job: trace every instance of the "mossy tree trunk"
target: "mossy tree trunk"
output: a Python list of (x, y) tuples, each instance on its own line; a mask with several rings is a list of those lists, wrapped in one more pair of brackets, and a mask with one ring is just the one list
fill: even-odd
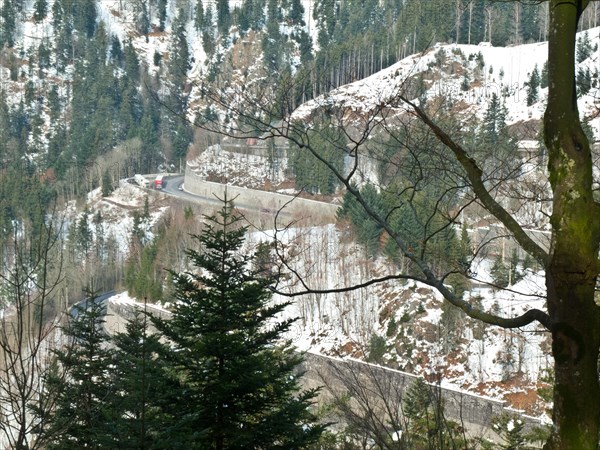
[(595, 289), (598, 273), (598, 252), (600, 245), (600, 208), (593, 198), (592, 183), (592, 163), (590, 145), (582, 129), (577, 107), (575, 83), (575, 46), (577, 25), (581, 14), (589, 2), (585, 0), (551, 0), (550, 5), (549, 55), (548, 66), (549, 85), (548, 104), (544, 120), (545, 142), (549, 152), (549, 172), (553, 195), (553, 210), (551, 221), (553, 238), (546, 271), (547, 300), (553, 340), (552, 350), (555, 362), (554, 406), (553, 415), (554, 428), (546, 449), (596, 449), (598, 445), (600, 418), (600, 389), (598, 379), (598, 353), (600, 345), (600, 309), (594, 302)]

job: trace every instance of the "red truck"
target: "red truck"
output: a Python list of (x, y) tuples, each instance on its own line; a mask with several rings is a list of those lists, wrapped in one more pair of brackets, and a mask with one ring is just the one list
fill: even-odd
[(163, 188), (163, 175), (161, 174), (157, 176), (154, 181), (154, 188), (159, 190)]

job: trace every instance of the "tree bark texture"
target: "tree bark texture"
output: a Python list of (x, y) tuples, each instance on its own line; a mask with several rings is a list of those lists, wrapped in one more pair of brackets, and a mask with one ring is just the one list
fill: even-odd
[(598, 378), (598, 353), (600, 345), (600, 309), (594, 302), (595, 288), (598, 272), (598, 252), (600, 245), (600, 209), (593, 199), (592, 184), (592, 163), (590, 145), (582, 129), (578, 111), (575, 84), (575, 49), (577, 25), (583, 11), (588, 4), (588, 0), (550, 0), (549, 56), (548, 63), (549, 85), (548, 102), (544, 121), (545, 141), (549, 154), (548, 168), (553, 194), (553, 210), (551, 218), (552, 240), (549, 258), (546, 267), (547, 306), (550, 317), (553, 343), (552, 351), (555, 362), (554, 401), (552, 434), (545, 449), (596, 449), (598, 445), (600, 422), (600, 390)]

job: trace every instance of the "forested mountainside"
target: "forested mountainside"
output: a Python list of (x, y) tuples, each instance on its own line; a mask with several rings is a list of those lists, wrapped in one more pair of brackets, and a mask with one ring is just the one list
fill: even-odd
[[(6, 144), (3, 159), (7, 164), (26, 157), (38, 173), (50, 170), (57, 181), (72, 180), (67, 192), (83, 193), (90, 185), (78, 182), (85, 177), (85, 169), (119, 143), (138, 136), (142, 141), (143, 157), (130, 156), (127, 166), (138, 172), (153, 172), (160, 163), (173, 163), (185, 157), (195, 129), (176, 118), (183, 113), (199, 123), (217, 113), (203, 100), (199, 87), (203, 83), (236, 83), (246, 79), (272, 90), (278, 78), (295, 77), (295, 93), (288, 102), (289, 109), (343, 84), (364, 78), (413, 53), (420, 52), (438, 42), (477, 44), (485, 40), (496, 47), (542, 41), (546, 38), (547, 4), (474, 1), (455, 1), (450, 9), (445, 1), (354, 2), (248, 1), (238, 3), (164, 0), (119, 1), (5, 0), (1, 8), (3, 89), (1, 133)], [(598, 5), (591, 6), (582, 22), (585, 27), (596, 26)]]
[[(188, 234), (200, 232), (202, 210), (170, 201), (163, 195), (143, 195), (135, 186), (119, 181), (138, 173), (178, 172), (188, 164), (203, 178), (339, 202), (338, 224), (292, 229), (284, 239), (286, 253), (311, 287), (333, 289), (403, 272), (412, 274), (413, 267), (383, 229), (360, 208), (331, 172), (356, 173), (352, 185), (375, 211), (390, 219), (394, 231), (428, 262), (445, 284), (475, 305), (513, 317), (532, 305), (544, 309), (544, 288), (540, 267), (505, 237), (505, 231), (460, 187), (449, 188), (439, 170), (455, 168), (427, 127), (412, 121), (393, 100), (400, 91), (422, 106), (470, 150), (484, 169), (495, 198), (537, 239), (546, 244), (549, 221), (547, 158), (540, 131), (548, 89), (547, 47), (548, 3), (457, 0), (352, 1), (244, 0), (240, 2), (188, 0), (3, 0), (0, 6), (0, 167), (0, 237), (3, 266), (9, 271), (22, 264), (36, 280), (59, 280), (39, 315), (51, 316), (81, 294), (81, 287), (89, 284), (101, 291), (125, 286), (133, 297), (169, 302), (173, 289), (164, 269), (186, 270), (185, 249), (193, 244)], [(366, 359), (500, 397), (531, 413), (543, 414), (547, 403), (537, 395), (551, 369), (548, 335), (535, 325), (520, 333), (474, 323), (421, 282), (387, 282), (366, 290), (299, 297), (289, 314), (302, 317), (291, 334), (299, 348)], [(584, 11), (577, 43), (577, 95), (586, 133), (593, 143), (600, 132), (598, 120), (598, 1)], [(322, 157), (321, 162), (293, 144), (281, 151), (279, 143), (266, 137), (281, 120), (298, 128)], [(268, 152), (237, 151), (234, 142), (250, 147), (264, 138)], [(256, 232), (248, 240), (256, 245), (273, 235)], [(61, 263), (39, 266), (48, 257)], [(2, 291), (12, 292), (7, 278)], [(597, 154), (593, 177), (598, 181)]]

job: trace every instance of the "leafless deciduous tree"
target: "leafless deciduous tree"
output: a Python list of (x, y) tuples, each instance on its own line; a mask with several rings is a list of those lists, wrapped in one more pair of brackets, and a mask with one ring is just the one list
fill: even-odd
[(353, 360), (329, 360), (318, 371), (319, 380), (325, 387), (324, 395), (333, 408), (333, 415), (339, 420), (338, 425), (343, 428), (341, 435), (362, 448), (374, 448), (392, 450), (408, 448), (464, 448), (474, 444), (481, 436), (468, 436), (461, 418), (450, 420), (444, 411), (444, 403), (439, 386), (427, 384), (422, 379), (405, 377), (376, 365), (363, 363)]
[[(600, 345), (600, 311), (595, 301), (599, 269), (600, 229), (600, 206), (594, 194), (593, 161), (589, 142), (582, 128), (576, 101), (575, 76), (575, 45), (578, 22), (590, 2), (586, 0), (549, 0), (548, 102), (543, 124), (545, 144), (548, 154), (547, 179), (551, 189), (545, 196), (542, 189), (522, 192), (528, 177), (510, 154), (498, 155), (466, 132), (465, 123), (456, 120), (454, 108), (441, 96), (426, 102), (420, 95), (419, 80), (408, 76), (402, 85), (389, 86), (395, 94), (370, 99), (370, 107), (359, 111), (330, 94), (320, 98), (311, 107), (287, 116), (295, 94), (294, 81), (289, 78), (280, 81), (274, 96), (266, 99), (264, 86), (246, 86), (242, 89), (203, 87), (204, 96), (228, 113), (228, 128), (219, 130), (234, 137), (286, 138), (297, 152), (314, 157), (330, 171), (375, 228), (380, 242), (385, 241), (398, 264), (390, 264), (390, 273), (357, 285), (328, 289), (301, 283), (302, 289), (282, 294), (295, 295), (356, 289), (384, 281), (414, 279), (435, 288), (446, 300), (472, 318), (503, 328), (522, 328), (536, 323), (552, 335), (552, 352), (555, 363), (553, 431), (546, 445), (547, 449), (592, 449), (597, 447), (600, 427), (600, 387), (598, 379), (598, 356)], [(470, 262), (445, 257), (439, 248), (439, 238), (460, 222), (464, 211), (471, 218), (496, 222), (513, 241), (545, 271), (545, 307), (529, 309), (516, 316), (479, 307), (463, 298), (453, 279), (477, 278)], [(527, 230), (520, 211), (527, 204), (548, 214), (551, 230), (547, 244)], [(379, 206), (366, 196), (362, 186), (374, 183), (387, 201), (386, 207)], [(330, 159), (331, 151), (337, 151), (349, 163), (342, 167)], [(419, 232), (410, 234), (406, 217), (413, 217)], [(314, 129), (325, 130), (336, 127), (337, 133), (316, 135)], [(201, 123), (203, 127), (211, 128), (211, 123)]]
[(39, 449), (45, 447), (39, 435), (43, 426), (44, 412), (51, 410), (53, 398), (44, 395), (45, 374), (52, 369), (52, 351), (54, 347), (59, 316), (63, 306), (60, 301), (60, 285), (63, 277), (60, 232), (52, 222), (47, 222), (34, 231), (24, 227), (16, 229), (9, 244), (5, 245), (4, 261), (0, 273), (0, 284), (4, 308), (0, 322), (0, 442), (11, 449)]

